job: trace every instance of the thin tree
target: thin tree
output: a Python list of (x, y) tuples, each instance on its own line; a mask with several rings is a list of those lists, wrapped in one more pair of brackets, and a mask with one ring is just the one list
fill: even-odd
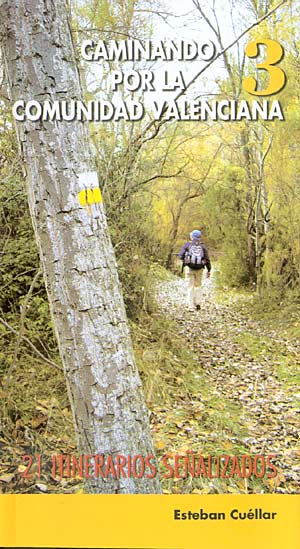
[[(87, 124), (81, 121), (26, 121), (18, 124), (17, 131), (25, 169), (30, 211), (40, 254), (51, 310), (65, 372), (78, 440), (79, 452), (83, 454), (98, 454), (129, 457), (154, 455), (140, 379), (135, 364), (114, 255), (108, 231), (103, 204), (98, 202), (85, 207), (78, 199), (78, 194), (95, 185)], [(0, 34), (10, 97), (13, 102), (20, 99), (29, 101), (82, 100), (82, 95), (72, 39), (64, 0), (52, 2), (45, 0), (0, 0)], [(92, 474), (87, 485), (88, 492), (107, 493), (160, 493), (159, 476), (147, 477), (152, 472), (148, 469), (140, 478), (126, 476), (102, 478)], [(98, 190), (94, 196), (101, 197)]]

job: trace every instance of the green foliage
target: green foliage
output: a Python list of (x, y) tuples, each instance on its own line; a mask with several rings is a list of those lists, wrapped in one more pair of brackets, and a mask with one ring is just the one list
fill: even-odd
[(148, 223), (147, 214), (147, 209), (141, 200), (136, 199), (131, 202), (130, 207), (119, 210), (115, 210), (112, 204), (108, 210), (108, 218), (110, 229), (118, 264), (118, 271), (122, 287), (127, 313), (130, 318), (138, 318), (141, 311), (151, 308), (151, 301), (147, 291), (148, 281), (148, 273), (153, 262), (159, 261), (160, 257), (160, 246), (156, 238), (155, 229)]
[(106, 37), (117, 39), (125, 39), (129, 36), (133, 36), (136, 32), (139, 33), (140, 40), (146, 31), (149, 36), (149, 11), (147, 16), (147, 11), (151, 6), (151, 0), (121, 0), (99, 0), (96, 2), (83, 2), (77, 9), (77, 23), (82, 23), (85, 28), (90, 28), (106, 33)]
[(224, 281), (229, 285), (233, 286), (237, 286), (245, 284), (249, 281), (248, 270), (247, 235), (245, 227), (247, 215), (245, 197), (246, 191), (245, 187), (244, 172), (241, 168), (235, 167), (229, 167), (225, 172), (223, 178), (209, 188), (204, 199), (204, 203), (209, 226), (209, 238), (216, 243), (217, 247), (222, 249), (221, 262), (221, 269)]
[[(39, 259), (29, 212), (18, 154), (16, 137), (9, 122), (9, 112), (2, 106), (2, 113), (0, 131), (0, 168), (2, 183), (0, 190), (0, 248), (1, 252), (0, 275), (0, 314), (14, 329), (19, 330), (20, 317), (23, 305), (35, 275), (39, 270)], [(54, 338), (46, 292), (42, 276), (39, 276), (36, 281), (31, 297), (26, 306), (23, 331), (42, 353), (57, 353), (57, 348)], [(15, 338), (5, 332), (2, 341), (1, 352), (2, 364), (6, 365), (11, 363), (14, 352)]]
[(6, 185), (1, 187), (1, 202), (2, 248), (2, 259), (0, 269), (1, 280), (0, 301), (0, 306), (3, 311), (16, 311), (20, 305), (19, 299), (29, 289), (30, 283), (38, 266), (38, 257), (36, 247), (33, 238), (33, 231), (31, 223), (25, 194), (21, 181), (17, 179), (11, 179)]
[[(1, 203), (0, 215), (3, 229), (0, 240), (2, 252), (2, 260), (0, 266), (0, 312), (17, 330), (23, 304), (34, 277), (39, 268), (39, 259), (25, 193), (20, 178), (15, 177), (0, 189)], [(32, 295), (26, 307), (25, 320), (25, 333), (38, 348), (43, 353), (46, 347), (49, 352), (56, 352), (56, 347), (45, 288), (42, 275), (36, 281)]]

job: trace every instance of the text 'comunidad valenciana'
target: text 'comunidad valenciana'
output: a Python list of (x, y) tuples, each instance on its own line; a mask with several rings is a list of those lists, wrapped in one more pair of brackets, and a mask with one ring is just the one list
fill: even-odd
[[(145, 106), (139, 100), (130, 99), (123, 101), (114, 102), (105, 100), (91, 100), (86, 102), (73, 100), (49, 101), (40, 102), (35, 100), (28, 101), (20, 100), (16, 101), (13, 106), (13, 115), (16, 120), (22, 122), (27, 120), (35, 122), (40, 120), (47, 121), (94, 121), (94, 122), (118, 120), (134, 121), (141, 120), (146, 114)], [(151, 110), (152, 116), (155, 120), (159, 120), (163, 117), (167, 120), (213, 121), (270, 120), (285, 120), (279, 100), (254, 100), (250, 101), (244, 100), (239, 101), (233, 100), (216, 100), (212, 101), (200, 100), (190, 101), (185, 99), (180, 101), (171, 101), (157, 100), (152, 102), (147, 108), (147, 114)]]

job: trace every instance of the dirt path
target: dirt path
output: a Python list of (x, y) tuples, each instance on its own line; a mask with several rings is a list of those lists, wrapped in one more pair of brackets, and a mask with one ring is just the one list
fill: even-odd
[(274, 491), (284, 493), (300, 493), (299, 407), (300, 401), (300, 388), (293, 380), (293, 368), (299, 367), (300, 346), (295, 340), (291, 341), (281, 337), (275, 332), (268, 333), (263, 325), (244, 314), (242, 304), (233, 298), (229, 299), (225, 297), (225, 304), (216, 301), (214, 277), (210, 279), (203, 279), (201, 310), (190, 312), (185, 305), (185, 280), (178, 278), (160, 284), (157, 291), (157, 298), (162, 312), (176, 322), (180, 334), (186, 338), (187, 346), (193, 350), (214, 395), (238, 406), (241, 412), (241, 419), (248, 432), (241, 442), (249, 448), (249, 454), (276, 454), (279, 473)]

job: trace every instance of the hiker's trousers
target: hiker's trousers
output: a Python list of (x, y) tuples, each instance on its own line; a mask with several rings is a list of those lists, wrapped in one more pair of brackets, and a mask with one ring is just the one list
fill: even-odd
[(203, 269), (196, 270), (194, 269), (190, 269), (189, 267), (185, 267), (185, 276), (187, 283), (187, 305), (192, 307), (200, 304), (201, 298), (201, 288), (203, 273)]

